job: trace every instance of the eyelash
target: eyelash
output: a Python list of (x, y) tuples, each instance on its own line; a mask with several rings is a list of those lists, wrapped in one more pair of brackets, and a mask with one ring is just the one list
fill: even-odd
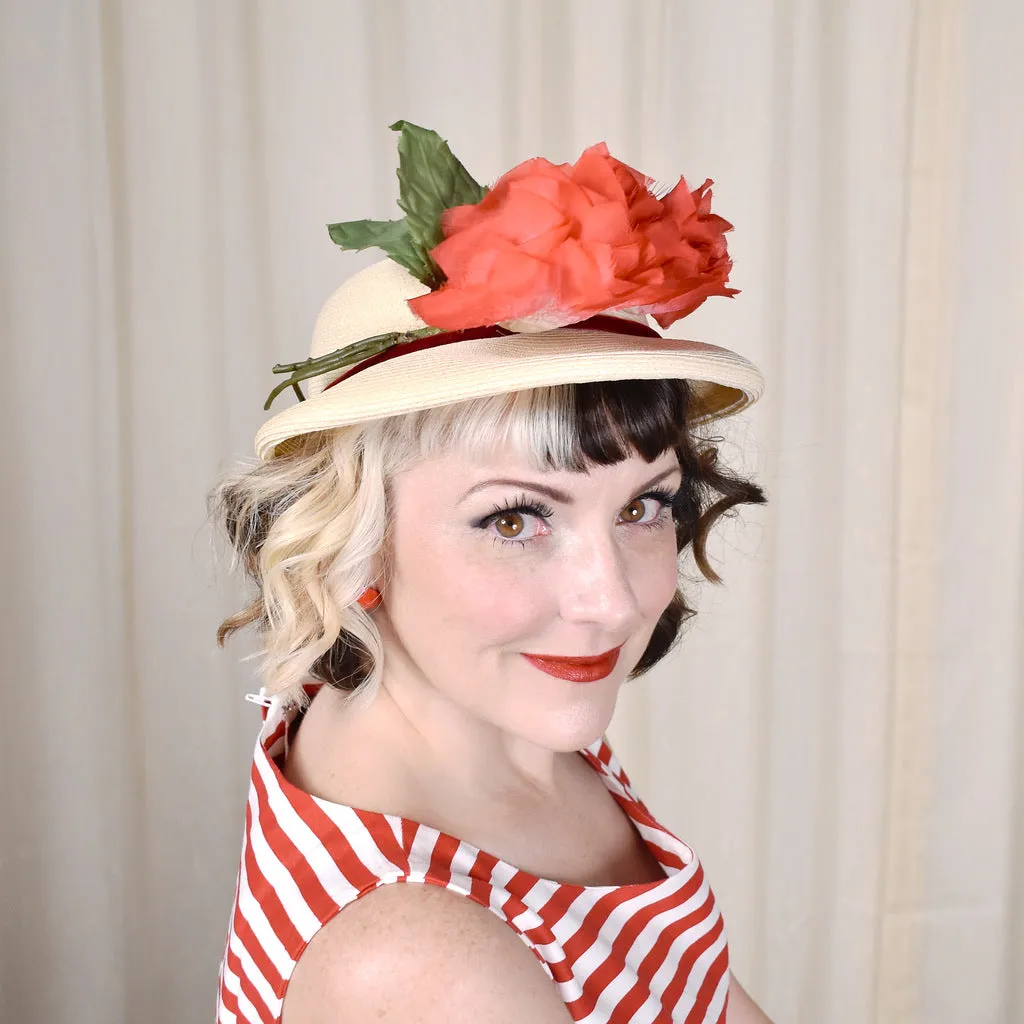
[[(494, 511), (476, 524), (480, 529), (485, 530), (500, 517), (511, 513), (521, 513), (538, 517), (547, 520), (554, 514), (553, 509), (543, 502), (529, 500), (526, 495), (520, 494), (511, 503), (501, 507), (496, 506)], [(648, 523), (629, 524), (646, 529), (660, 528), (665, 522), (664, 511), (670, 511), (675, 499), (680, 492), (657, 487), (638, 496), (631, 501), (640, 501), (646, 498), (652, 498), (661, 502), (664, 507), (656, 519)], [(524, 548), (529, 541), (511, 539), (495, 536), (494, 540), (504, 545), (518, 545)]]

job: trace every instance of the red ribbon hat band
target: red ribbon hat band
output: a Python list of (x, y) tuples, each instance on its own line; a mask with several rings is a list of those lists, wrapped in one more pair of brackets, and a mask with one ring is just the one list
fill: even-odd
[[(325, 386), (325, 391), (371, 366), (405, 354), (463, 341), (510, 336), (516, 332), (500, 326), (482, 326), (463, 330), (446, 332), (397, 344), (362, 361)], [(661, 334), (647, 325), (621, 317), (599, 314), (579, 322), (567, 325), (560, 329), (597, 330), (636, 336), (660, 338)]]

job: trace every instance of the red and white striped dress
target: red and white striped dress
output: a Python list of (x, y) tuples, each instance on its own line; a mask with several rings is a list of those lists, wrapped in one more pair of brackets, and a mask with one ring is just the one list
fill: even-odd
[(310, 796), (287, 781), (281, 771), (290, 733), (297, 721), (297, 709), (272, 700), (255, 747), (236, 895), (219, 979), (218, 1024), (279, 1024), (284, 994), (296, 963), (307, 943), (339, 910), (382, 884), (415, 882), (443, 886), (479, 903), (512, 928), (532, 951), (557, 988), (574, 1021), (590, 1024), (724, 1024), (730, 974), (727, 941), (720, 912), (694, 851), (657, 822), (641, 802), (605, 739), (580, 751), (630, 818), (667, 875), (663, 880), (641, 884), (580, 886), (537, 877), (436, 829), (395, 815), (353, 808)]

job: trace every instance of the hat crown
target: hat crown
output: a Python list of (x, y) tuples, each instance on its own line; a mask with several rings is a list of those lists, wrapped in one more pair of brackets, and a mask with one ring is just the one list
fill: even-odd
[[(385, 258), (365, 268), (343, 282), (330, 296), (319, 313), (313, 331), (310, 358), (316, 358), (372, 337), (389, 333), (402, 333), (429, 327), (409, 306), (409, 300), (428, 293), (431, 289), (390, 258)], [(545, 311), (533, 315), (502, 322), (501, 326), (515, 332), (531, 333), (549, 330), (564, 323), (564, 314), (551, 324)], [(309, 379), (307, 387), (310, 397), (318, 395), (338, 376), (338, 371), (332, 371)], [(621, 308), (604, 311), (604, 315), (649, 324), (648, 318), (643, 312)]]
[[(315, 322), (310, 352), (310, 358), (316, 358), (371, 337), (392, 332), (405, 332), (429, 326), (411, 310), (407, 300), (428, 293), (430, 289), (393, 260), (386, 258), (363, 269), (343, 282), (325, 302)], [(310, 396), (319, 395), (339, 373), (334, 371), (309, 379), (308, 390)]]

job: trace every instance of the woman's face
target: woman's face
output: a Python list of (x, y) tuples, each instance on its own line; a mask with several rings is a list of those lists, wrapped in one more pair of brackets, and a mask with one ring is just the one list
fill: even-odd
[[(385, 644), (384, 684), (425, 686), (463, 712), (512, 736), (554, 751), (574, 751), (601, 737), (612, 718), (619, 686), (641, 658), (655, 626), (677, 587), (677, 558), (670, 500), (683, 479), (674, 451), (668, 451), (652, 464), (635, 455), (625, 462), (584, 472), (535, 472), (513, 457), (476, 462), (451, 453), (423, 461), (394, 480), (393, 575), (376, 616)], [(551, 676), (521, 655), (595, 656), (623, 644), (614, 670), (603, 679), (582, 683)], [(539, 510), (495, 513), (498, 509), (538, 504)], [(670, 497), (644, 496), (660, 488)]]

